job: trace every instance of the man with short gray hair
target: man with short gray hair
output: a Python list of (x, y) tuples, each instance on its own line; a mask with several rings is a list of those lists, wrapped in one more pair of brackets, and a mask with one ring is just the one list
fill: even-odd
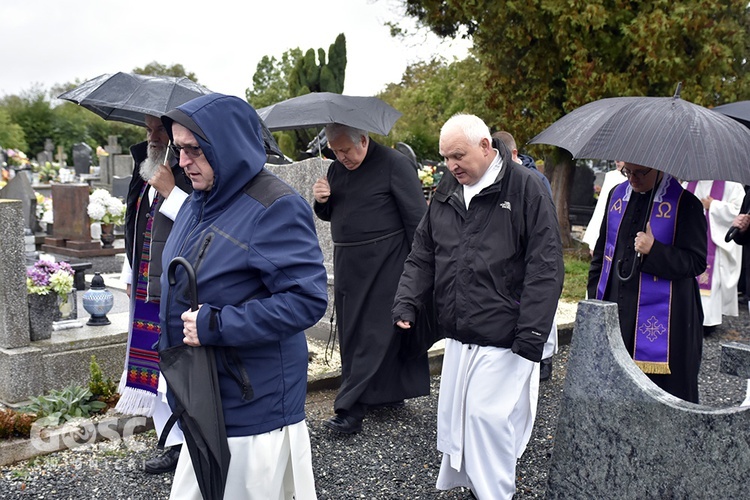
[(400, 339), (390, 321), (389, 312), (405, 259), (409, 252), (414, 232), (427, 206), (416, 172), (406, 156), (396, 150), (380, 145), (368, 137), (367, 132), (338, 124), (325, 127), (329, 147), (336, 156), (325, 177), (318, 180), (313, 187), (315, 213), (320, 219), (331, 222), (331, 232), (334, 244), (334, 294), (342, 367), (342, 383), (334, 404), (335, 415), (323, 424), (338, 433), (351, 434), (361, 431), (363, 418), (370, 406), (401, 406), (404, 399), (429, 394), (429, 371), (426, 352), (413, 359), (400, 356)]
[(444, 176), (433, 197), (427, 214), (420, 223), (398, 287), (392, 311), (393, 322), (409, 334), (426, 291), (433, 290), (439, 328), (446, 338), (437, 417), (437, 448), (444, 453), (436, 487), (443, 490), (467, 486), (479, 499), (511, 499), (515, 492), (515, 464), (527, 445), (535, 417), (539, 379), (539, 363), (552, 324), (562, 287), (564, 272), (560, 233), (550, 193), (530, 170), (512, 161), (507, 147), (499, 141), (495, 150), (486, 124), (477, 116), (458, 114), (447, 121), (441, 129), (440, 151), (452, 176)]

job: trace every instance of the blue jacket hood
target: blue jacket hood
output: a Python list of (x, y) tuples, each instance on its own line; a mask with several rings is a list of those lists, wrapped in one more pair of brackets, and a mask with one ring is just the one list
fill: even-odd
[(262, 128), (257, 113), (246, 101), (234, 96), (212, 93), (190, 101), (160, 117), (172, 141), (172, 124), (176, 122), (192, 131), (214, 173), (214, 185), (210, 191), (194, 191), (193, 202), (205, 203), (204, 213), (210, 213), (220, 209), (236, 196), (250, 180), (262, 170), (267, 158), (262, 137)]

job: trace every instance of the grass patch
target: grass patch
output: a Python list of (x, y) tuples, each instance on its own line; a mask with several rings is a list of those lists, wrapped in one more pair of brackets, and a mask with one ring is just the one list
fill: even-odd
[(565, 275), (563, 289), (561, 297), (564, 301), (577, 302), (585, 299), (587, 284), (588, 274), (590, 263), (590, 256), (585, 246), (581, 248), (569, 249), (564, 249), (563, 255), (564, 259)]

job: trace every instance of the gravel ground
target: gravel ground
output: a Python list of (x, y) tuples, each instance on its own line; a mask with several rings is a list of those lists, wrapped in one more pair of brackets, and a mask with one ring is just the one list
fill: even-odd
[[(349, 437), (340, 437), (322, 426), (322, 421), (331, 415), (335, 391), (318, 391), (308, 394), (307, 408), (318, 499), (365, 499), (470, 499), (468, 490), (455, 489), (449, 492), (438, 492), (434, 487), (441, 457), (435, 448), (436, 432), (436, 411), (439, 377), (433, 377), (431, 395), (408, 401), (403, 408), (376, 409), (365, 418), (363, 433)], [(143, 461), (153, 455), (156, 442), (154, 431), (117, 443), (107, 442), (57, 453), (2, 468), (0, 472), (0, 498), (75, 499), (97, 498), (110, 499), (142, 499), (155, 500), (168, 498), (172, 479), (172, 474), (151, 476), (141, 472)], [(541, 384), (538, 416), (529, 446), (518, 464), (517, 499), (544, 498), (548, 463), (552, 449), (569, 348), (563, 345), (555, 357), (552, 379)], [(750, 342), (750, 317), (744, 303), (738, 318), (725, 318), (725, 323), (705, 339), (701, 379), (701, 401), (713, 407), (737, 406), (745, 397), (745, 380), (719, 373), (720, 344), (729, 341)]]

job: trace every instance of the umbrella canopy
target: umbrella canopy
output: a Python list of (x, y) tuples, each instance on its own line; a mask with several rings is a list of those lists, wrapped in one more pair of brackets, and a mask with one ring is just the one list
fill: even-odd
[(750, 154), (750, 130), (724, 115), (679, 98), (679, 87), (676, 96), (669, 98), (647, 97), (624, 97), (603, 99), (586, 104), (561, 118), (531, 140), (530, 144), (550, 144), (566, 149), (576, 158), (618, 160), (655, 168), (682, 180), (727, 180), (750, 184), (750, 169), (745, 167)]
[(58, 98), (70, 101), (85, 107), (105, 119), (123, 122), (143, 126), (145, 113), (159, 117), (178, 106), (199, 96), (211, 93), (208, 89), (185, 77), (151, 76), (119, 72), (114, 74), (104, 74), (87, 81), (75, 88), (62, 94)]
[[(82, 106), (105, 119), (143, 126), (146, 114), (159, 117), (179, 106), (199, 96), (211, 93), (209, 89), (198, 84), (186, 77), (152, 76), (120, 72), (113, 74), (104, 74), (85, 82), (77, 87), (58, 96), (60, 98)], [(268, 128), (261, 121), (264, 144), (267, 154), (284, 158), (283, 154)]]
[[(215, 349), (205, 346), (195, 347), (180, 345), (160, 351), (160, 369), (166, 380), (175, 402), (174, 415), (178, 416), (189, 452), (199, 488), (204, 499), (210, 500), (223, 498), (231, 455), (228, 446), (216, 365)], [(175, 270), (177, 266), (183, 266), (186, 270), (192, 310), (197, 310), (197, 297), (195, 275), (192, 267), (188, 261), (181, 257), (177, 257), (169, 263), (168, 274), (171, 294), (176, 284)]]
[(339, 94), (324, 92), (318, 92), (296, 97), (259, 109), (258, 114), (271, 131), (305, 128), (318, 128), (334, 123), (346, 125), (359, 129), (383, 135), (387, 135), (394, 124), (402, 114), (383, 101), (375, 97), (348, 96)]
[(746, 100), (726, 104), (712, 108), (714, 111), (719, 112), (732, 118), (740, 122), (750, 128), (750, 101)]

